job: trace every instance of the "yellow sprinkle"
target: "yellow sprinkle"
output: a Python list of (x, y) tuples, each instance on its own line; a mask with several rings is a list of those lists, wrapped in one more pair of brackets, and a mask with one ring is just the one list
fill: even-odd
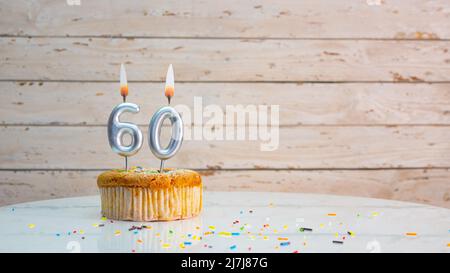
[(375, 217), (378, 216), (378, 212), (373, 212), (372, 215), (373, 216)]
[(336, 238), (340, 236), (339, 235), (336, 231), (335, 236)]
[(101, 219), (102, 221), (106, 221), (108, 219), (106, 217), (102, 217)]
[(196, 229), (199, 230), (201, 228), (198, 226), (196, 226)]
[(209, 232), (204, 232), (204, 235), (209, 235), (213, 233), (211, 232), (207, 231)]
[(160, 236), (160, 233), (156, 233), (155, 236), (158, 237)]
[(84, 230), (79, 230), (78, 233), (80, 234), (84, 234)]
[(231, 232), (219, 232), (219, 234), (217, 235), (222, 236), (227, 236), (225, 237), (231, 236)]
[(35, 228), (36, 225), (34, 224), (28, 224), (28, 227), (31, 229)]
[(278, 240), (281, 241), (288, 241), (288, 238), (284, 237), (278, 237)]
[(91, 226), (95, 227), (99, 227), (99, 224), (95, 223)]
[(169, 243), (165, 243), (161, 245), (163, 246), (161, 247), (166, 248), (170, 248), (170, 244)]
[(324, 224), (320, 224), (320, 228), (324, 228), (326, 226)]
[(273, 231), (274, 233), (278, 233), (277, 229), (274, 229)]
[(209, 226), (209, 229), (214, 230), (215, 230), (215, 226), (211, 226), (213, 225)]
[(417, 233), (415, 232), (408, 232), (407, 231), (406, 236), (417, 236)]
[(264, 236), (263, 239), (264, 240), (268, 240), (268, 236)]
[(117, 230), (113, 233), (117, 236), (119, 236), (121, 233), (121, 231), (119, 230)]
[(351, 231), (349, 231), (351, 237), (355, 237), (355, 233)]
[(179, 246), (181, 249), (184, 249), (185, 247), (184, 243), (180, 243)]
[(152, 226), (146, 226), (146, 229), (152, 229)]
[(284, 225), (283, 228), (283, 229), (287, 230), (285, 229), (288, 229), (288, 225)]
[(331, 216), (336, 216), (338, 214), (334, 213), (329, 213), (326, 215)]

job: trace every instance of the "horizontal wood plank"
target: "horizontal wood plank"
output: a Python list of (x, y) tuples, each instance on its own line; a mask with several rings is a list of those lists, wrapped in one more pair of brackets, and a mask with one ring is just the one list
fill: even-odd
[[(203, 109), (209, 105), (219, 105), (226, 114), (226, 105), (280, 105), (280, 125), (367, 125), (386, 124), (390, 125), (403, 124), (423, 125), (432, 124), (450, 124), (450, 84), (320, 84), (222, 83), (181, 83), (177, 85), (173, 101), (174, 105), (185, 105), (189, 107), (193, 116), (194, 97), (201, 97)], [(53, 125), (105, 125), (112, 107), (121, 101), (117, 83), (49, 82), (0, 82), (0, 100), (2, 104), (0, 111), (0, 123), (5, 124)], [(163, 84), (157, 83), (131, 83), (129, 101), (136, 103), (141, 107), (141, 113), (134, 115), (128, 115), (127, 120), (142, 125), (148, 124), (151, 115), (167, 101), (162, 92)], [(210, 120), (205, 117), (202, 122)]]
[[(304, 127), (280, 127), (278, 149), (270, 152), (260, 150), (270, 141), (237, 140), (186, 140), (178, 154), (167, 162), (167, 166), (190, 168), (216, 168), (231, 169), (254, 168), (287, 168), (291, 169), (308, 168), (394, 168), (450, 167), (450, 127), (446, 126), (387, 126), (377, 127), (357, 126), (335, 127), (308, 126)], [(2, 169), (39, 168), (116, 168), (123, 167), (123, 159), (112, 152), (108, 144), (106, 127), (1, 127), (2, 145), (0, 145), (0, 160)], [(152, 166), (159, 166), (159, 163), (151, 153), (145, 141), (141, 151), (129, 160), (131, 165)], [(146, 140), (147, 134), (147, 126), (142, 129)], [(276, 140), (276, 133), (271, 140)], [(221, 128), (216, 128), (216, 134)], [(190, 135), (186, 132), (186, 137)]]
[(0, 38), (1, 61), (0, 66), (0, 80), (41, 80), (118, 81), (119, 66), (122, 61), (127, 64), (128, 80), (133, 81), (163, 81), (169, 63), (174, 65), (176, 81), (257, 81), (296, 82), (339, 81), (433, 82), (450, 81), (450, 41), (425, 42), (421, 41), (360, 41), (338, 40), (262, 40), (198, 39), (120, 39), (98, 38)]
[[(448, 169), (419, 170), (374, 170), (336, 171), (207, 171), (202, 171), (204, 189), (210, 191), (272, 191), (346, 195), (398, 200), (428, 204), (450, 208), (450, 173)], [(22, 202), (56, 198), (98, 194), (96, 183), (96, 176), (101, 172), (97, 171), (0, 171), (0, 205), (4, 205)]]
[(348, 0), (330, 1), (326, 0), (240, 1), (236, 0), (222, 1), (205, 1), (201, 0), (185, 1), (154, 0), (150, 2), (135, 0), (122, 1), (113, 0), (80, 1), (80, 6), (68, 5), (71, 1), (49, 0), (31, 1), (23, 0), (3, 2), (0, 11), (0, 33), (10, 35), (95, 35), (181, 37), (246, 37), (297, 38), (371, 38), (394, 39), (450, 39), (449, 4), (444, 0), (422, 0), (356, 1)]

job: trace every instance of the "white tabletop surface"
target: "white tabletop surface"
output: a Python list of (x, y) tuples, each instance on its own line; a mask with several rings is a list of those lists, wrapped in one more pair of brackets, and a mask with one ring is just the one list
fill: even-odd
[[(386, 200), (339, 196), (285, 193), (227, 192), (204, 192), (204, 208), (201, 215), (192, 219), (179, 221), (138, 223), (107, 220), (101, 217), (99, 196), (59, 199), (19, 204), (0, 208), (0, 252), (251, 252), (299, 252), (450, 252), (450, 210), (431, 206)], [(313, 231), (303, 230), (299, 228), (311, 228)], [(134, 226), (142, 228), (129, 230)]]

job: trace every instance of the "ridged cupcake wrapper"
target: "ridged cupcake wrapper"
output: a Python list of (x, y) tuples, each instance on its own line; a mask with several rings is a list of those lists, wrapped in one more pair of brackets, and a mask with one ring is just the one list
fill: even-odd
[(168, 221), (189, 218), (197, 215), (201, 212), (202, 206), (202, 186), (184, 186), (180, 187), (165, 188), (156, 190), (148, 188), (120, 187), (100, 187), (102, 214), (109, 219), (121, 220), (142, 221)]

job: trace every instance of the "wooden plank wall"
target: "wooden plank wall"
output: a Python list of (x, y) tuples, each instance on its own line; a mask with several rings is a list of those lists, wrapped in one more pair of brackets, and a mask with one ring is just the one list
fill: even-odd
[[(186, 141), (178, 155), (167, 163), (172, 166), (193, 168), (202, 172), (207, 190), (288, 191), (365, 196), (411, 201), (450, 207), (450, 3), (446, 0), (367, 0), (199, 1), (82, 0), (80, 6), (71, 6), (62, 0), (12, 1), (1, 0), (0, 9), (0, 190), (0, 205), (26, 201), (97, 193), (95, 178), (101, 170), (122, 166), (122, 160), (112, 153), (107, 143), (105, 123), (112, 107), (120, 101), (117, 82), (120, 63), (125, 61), (130, 82), (130, 100), (139, 104), (143, 113), (129, 118), (145, 129), (150, 116), (164, 101), (161, 89), (168, 63), (174, 64), (177, 87), (174, 102), (193, 106), (193, 96), (202, 96), (205, 104), (280, 104), (280, 148), (272, 152), (260, 152), (258, 143), (250, 141)], [(131, 164), (153, 166), (158, 164), (145, 145), (142, 151), (131, 159)]]

